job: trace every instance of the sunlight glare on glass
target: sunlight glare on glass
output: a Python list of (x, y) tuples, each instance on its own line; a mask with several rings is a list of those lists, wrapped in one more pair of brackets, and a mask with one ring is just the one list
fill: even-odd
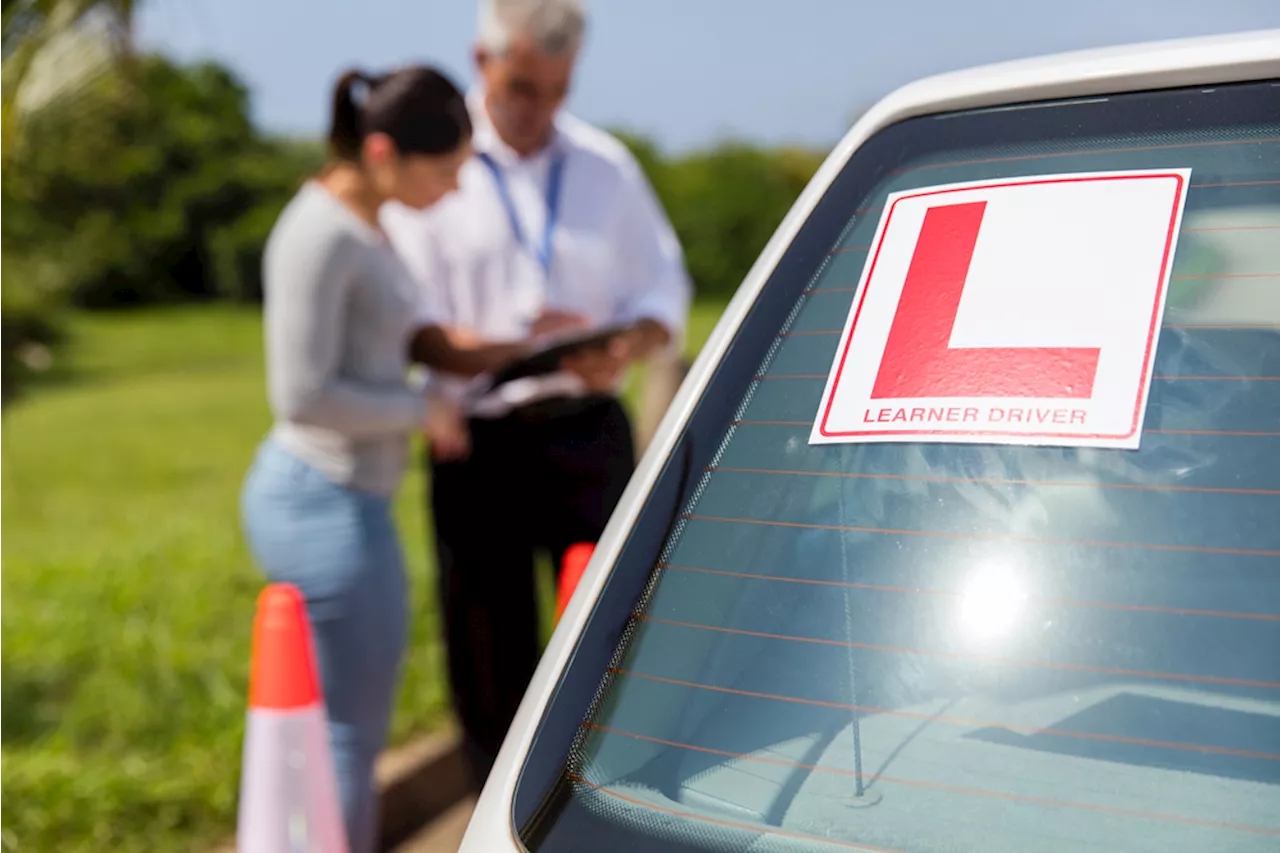
[(1010, 567), (1001, 565), (987, 565), (979, 568), (972, 573), (963, 586), (959, 601), (959, 622), (961, 633), (966, 640), (979, 643), (987, 643), (1005, 638), (1013, 632), (1022, 617), (1027, 596), (1022, 580)]

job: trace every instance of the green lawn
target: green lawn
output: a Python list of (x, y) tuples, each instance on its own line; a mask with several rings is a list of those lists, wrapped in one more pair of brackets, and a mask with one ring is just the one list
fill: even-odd
[[(186, 851), (223, 836), (233, 828), (253, 606), (261, 583), (240, 537), (237, 502), (241, 478), (269, 421), (263, 397), (259, 319), (255, 313), (220, 306), (81, 318), (59, 373), (63, 377), (20, 401), (4, 418), (3, 431), (3, 849), (22, 851)], [(412, 582), (413, 632), (394, 729), (398, 741), (441, 722), (447, 703), (420, 499), (424, 485), (416, 470), (403, 487), (398, 506)], [(698, 306), (689, 337), (694, 349), (706, 338), (722, 306)]]

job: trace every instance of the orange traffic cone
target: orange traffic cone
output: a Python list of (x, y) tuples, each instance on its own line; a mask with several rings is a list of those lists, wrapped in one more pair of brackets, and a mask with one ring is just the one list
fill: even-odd
[(344, 853), (348, 850), (327, 731), (326, 720), (304, 601), (298, 589), (288, 584), (272, 584), (260, 593), (254, 628), (249, 703), (244, 747), (237, 833), (237, 853)]
[(577, 543), (567, 549), (563, 558), (558, 587), (557, 605), (555, 618), (557, 623), (563, 613), (593, 554), (595, 545), (591, 543)]

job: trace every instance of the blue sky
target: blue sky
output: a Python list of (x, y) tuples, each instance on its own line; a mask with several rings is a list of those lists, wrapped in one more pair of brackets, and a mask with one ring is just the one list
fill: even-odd
[[(1101, 45), (1280, 26), (1280, 0), (749, 0), (594, 0), (587, 44), (569, 108), (592, 122), (644, 132), (668, 149), (683, 150), (732, 136), (767, 143), (831, 144), (845, 131), (852, 117), (891, 89), (924, 75), (998, 60)], [(321, 134), (327, 121), (329, 87), (340, 70), (355, 64), (375, 70), (410, 60), (437, 62), (463, 83), (473, 79), (469, 56), (476, 10), (469, 0), (143, 0), (138, 32), (143, 43), (181, 58), (215, 58), (233, 66), (254, 91), (254, 115), (266, 128), (287, 133)]]

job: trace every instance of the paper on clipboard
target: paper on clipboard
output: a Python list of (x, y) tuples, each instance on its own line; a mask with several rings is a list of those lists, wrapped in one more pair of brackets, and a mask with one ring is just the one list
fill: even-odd
[(530, 354), (508, 365), (494, 374), (487, 387), (488, 391), (517, 380), (550, 374), (559, 370), (561, 360), (580, 350), (606, 347), (615, 338), (628, 330), (628, 326), (610, 326), (556, 336)]

